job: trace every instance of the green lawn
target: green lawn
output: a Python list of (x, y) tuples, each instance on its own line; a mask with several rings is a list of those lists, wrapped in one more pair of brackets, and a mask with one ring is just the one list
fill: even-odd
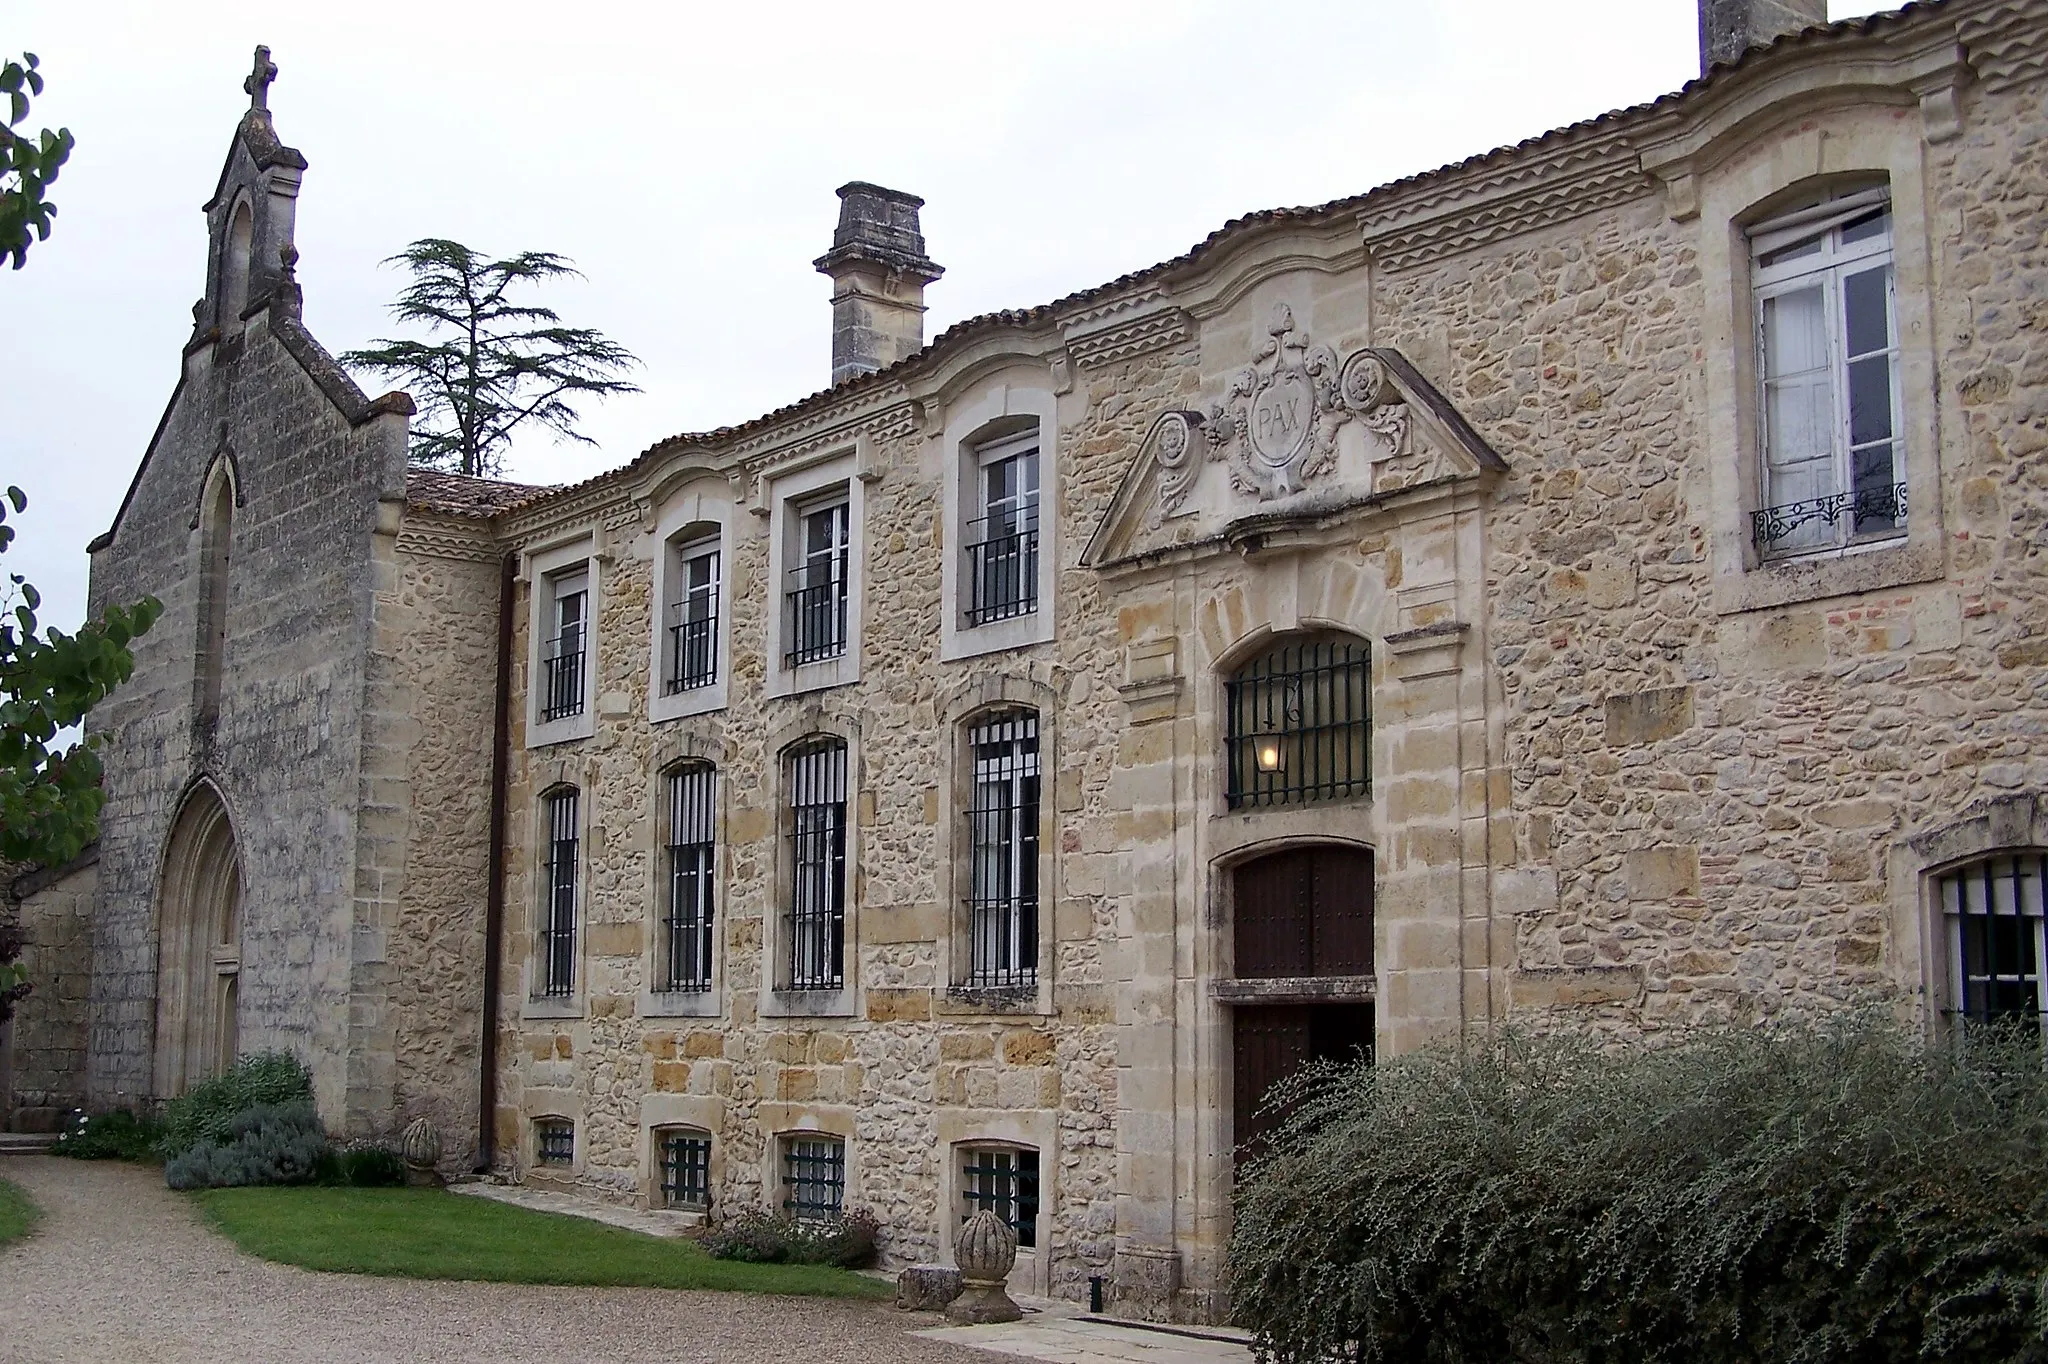
[(845, 1270), (819, 1266), (764, 1265), (715, 1260), (690, 1241), (650, 1236), (574, 1217), (537, 1212), (482, 1198), (432, 1190), (274, 1187), (217, 1189), (193, 1193), (211, 1225), (252, 1255), (310, 1269), (400, 1277), (575, 1285), (638, 1286), (820, 1296), (881, 1297), (892, 1291), (889, 1285)]
[(19, 1187), (0, 1178), (0, 1247), (26, 1235), (34, 1226), (40, 1216), (39, 1209)]

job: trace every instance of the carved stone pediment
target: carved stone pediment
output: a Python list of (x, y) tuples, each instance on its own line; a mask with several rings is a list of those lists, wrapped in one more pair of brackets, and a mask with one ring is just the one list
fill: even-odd
[(1247, 518), (1328, 517), (1349, 508), (1375, 506), (1407, 489), (1506, 470), (1503, 459), (1401, 354), (1389, 348), (1364, 348), (1342, 359), (1296, 326), (1290, 308), (1279, 306), (1250, 365), (1231, 377), (1225, 396), (1205, 410), (1169, 409), (1156, 416), (1107, 513), (1082, 556), (1084, 565), (1099, 567), (1193, 544), (1224, 548), (1228, 527)]

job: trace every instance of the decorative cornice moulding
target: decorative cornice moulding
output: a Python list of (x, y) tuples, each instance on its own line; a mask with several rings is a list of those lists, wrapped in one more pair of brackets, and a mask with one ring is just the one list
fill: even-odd
[(1998, 93), (2048, 77), (2048, 0), (1998, 0), (1958, 15), (1957, 28), (1969, 65), (1987, 92)]
[(1189, 315), (1177, 307), (1164, 306), (1134, 316), (1122, 310), (1091, 310), (1087, 320), (1063, 320), (1067, 354), (1078, 369), (1099, 368), (1184, 343), (1191, 334)]
[(502, 556), (495, 539), (472, 528), (458, 524), (435, 521), (423, 522), (409, 517), (396, 536), (395, 547), (399, 552), (420, 556), (470, 562), (497, 562)]

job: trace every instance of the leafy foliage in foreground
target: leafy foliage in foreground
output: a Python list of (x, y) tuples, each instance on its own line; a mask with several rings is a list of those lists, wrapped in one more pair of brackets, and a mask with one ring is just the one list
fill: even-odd
[(201, 1082), (168, 1104), (161, 1152), (168, 1159), (176, 1159), (200, 1144), (226, 1146), (235, 1140), (235, 1121), (245, 1112), (260, 1107), (312, 1103), (311, 1074), (296, 1057), (283, 1051), (249, 1054), (223, 1074)]
[(884, 1282), (825, 1266), (748, 1264), (715, 1260), (687, 1239), (654, 1237), (578, 1218), (533, 1211), (478, 1197), (437, 1190), (292, 1188), (219, 1189), (195, 1194), (211, 1225), (252, 1255), (309, 1269), (414, 1278), (525, 1283), (725, 1290), (799, 1295), (880, 1298), (894, 1291)]
[(163, 1125), (151, 1118), (138, 1116), (130, 1110), (120, 1109), (89, 1117), (82, 1112), (74, 1114), (72, 1119), (57, 1136), (50, 1149), (52, 1155), (91, 1160), (109, 1159), (136, 1162), (153, 1162), (158, 1158), (157, 1147), (163, 1135)]
[(19, 1187), (6, 1180), (0, 1180), (0, 1246), (4, 1246), (32, 1231), (40, 1217), (40, 1210)]
[[(53, 628), (39, 629), (40, 593), (18, 573), (0, 576), (0, 606), (8, 617), (0, 622), (0, 860), (58, 866), (74, 859), (97, 834), (97, 817), (102, 804), (96, 734), (63, 751), (51, 750), (61, 732), (81, 722), (89, 710), (133, 673), (129, 642), (149, 629), (163, 609), (153, 597), (126, 608), (109, 608), (103, 621), (88, 621), (73, 635)], [(20, 488), (7, 487), (0, 509), (0, 553), (4, 553), (17, 532), (6, 523), (9, 507), (18, 515), (28, 503)]]
[(24, 53), (22, 60), (0, 63), (0, 96), (7, 98), (7, 120), (0, 124), (0, 260), (12, 259), (13, 268), (20, 269), (34, 240), (48, 240), (57, 208), (46, 199), (46, 187), (56, 180), (75, 143), (69, 129), (43, 130), (32, 136), (16, 130), (29, 114), (31, 98), (41, 94), (45, 85), (36, 54)]
[(756, 1210), (738, 1211), (696, 1238), (714, 1258), (752, 1263), (830, 1265), (850, 1269), (869, 1268), (878, 1256), (879, 1223), (867, 1209), (854, 1209), (842, 1215), (817, 1221), (801, 1221)]
[(1817, 1026), (1704, 1034), (1660, 1050), (1604, 1050), (1592, 1040), (1511, 1035), (1462, 1055), (1439, 1049), (1372, 1067), (1312, 1072), (1274, 1098), (1293, 1105), (1269, 1151), (1241, 1181), (1230, 1253), (1231, 1301), (1267, 1359), (1559, 1364), (1837, 1364), (1901, 1361), (2048, 1362), (2048, 1084), (2038, 1040), (1998, 1035), (1962, 1047), (1928, 1046), (1887, 1022), (1866, 1017)]

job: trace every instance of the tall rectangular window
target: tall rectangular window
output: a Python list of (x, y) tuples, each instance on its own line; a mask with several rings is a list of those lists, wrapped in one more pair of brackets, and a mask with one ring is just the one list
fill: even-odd
[(849, 505), (842, 494), (830, 502), (801, 509), (798, 515), (798, 565), (790, 571), (785, 598), (786, 664), (793, 667), (842, 656), (847, 646), (850, 546)]
[(982, 987), (1028, 987), (1035, 984), (1037, 968), (1040, 769), (1037, 714), (1029, 709), (989, 715), (969, 730), (973, 783), (970, 813), (969, 984)]
[(1035, 1248), (1039, 1200), (1039, 1152), (1030, 1149), (1006, 1147), (962, 1147), (961, 1156), (963, 1218), (983, 1209), (993, 1211), (1017, 1233), (1019, 1249)]
[(566, 997), (574, 993), (577, 918), (576, 909), (579, 845), (579, 793), (573, 787), (549, 794), (543, 803), (548, 829), (539, 939), (542, 994), (549, 997)]
[(1762, 446), (1764, 454), (1762, 506), (1752, 514), (1753, 537), (1760, 554), (1777, 555), (1833, 548), (1904, 532), (1907, 510), (1889, 190), (1878, 186), (1835, 195), (1751, 228)]
[(711, 1138), (708, 1133), (694, 1130), (668, 1130), (658, 1134), (661, 1171), (661, 1201), (667, 1208), (708, 1209), (710, 1204), (710, 1184), (709, 1165)]
[(970, 523), (965, 539), (970, 585), (968, 625), (975, 626), (1033, 613), (1037, 607), (1039, 510), (1039, 452), (1036, 432), (1028, 436), (992, 444), (976, 452), (980, 516)]
[(1971, 1021), (2013, 1020), (2039, 1029), (2048, 1013), (2048, 991), (2044, 991), (2044, 963), (2048, 960), (2048, 913), (2044, 913), (2044, 884), (2048, 884), (2048, 857), (2036, 852), (1989, 858), (1939, 878), (1938, 892), (1949, 929), (1954, 1012)]
[(783, 1209), (800, 1222), (835, 1217), (842, 1212), (845, 1186), (845, 1150), (843, 1140), (835, 1136), (808, 1135), (784, 1137), (782, 1183), (784, 1192)]
[(677, 769), (667, 778), (668, 816), (667, 826), (668, 900), (665, 928), (663, 990), (673, 992), (703, 991), (710, 989), (712, 968), (715, 847), (714, 822), (715, 768), (698, 762)]
[(719, 677), (718, 638), (718, 612), (721, 558), (718, 540), (710, 538), (678, 549), (678, 599), (669, 604), (663, 689), (668, 694), (714, 685)]
[(583, 713), (584, 706), (588, 624), (588, 576), (582, 571), (551, 579), (550, 637), (544, 642), (541, 719), (548, 722)]
[(787, 760), (791, 881), (785, 920), (787, 946), (787, 987), (798, 990), (833, 990), (844, 985), (847, 775), (845, 743), (836, 739), (822, 739), (798, 747)]

